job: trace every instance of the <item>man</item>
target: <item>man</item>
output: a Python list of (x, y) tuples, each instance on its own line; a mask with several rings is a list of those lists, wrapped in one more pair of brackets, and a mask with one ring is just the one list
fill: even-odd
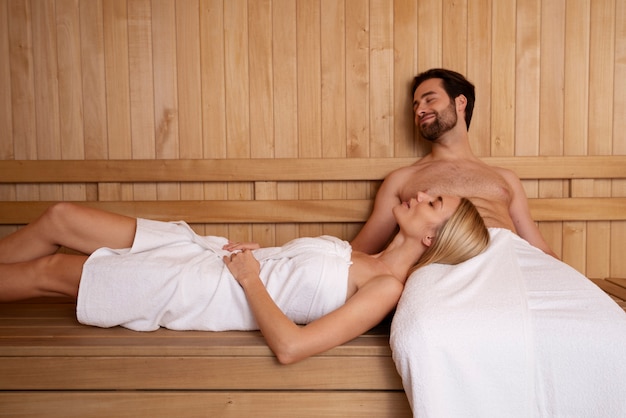
[(474, 86), (459, 73), (443, 69), (432, 69), (417, 75), (413, 87), (413, 107), (415, 122), (422, 137), (432, 143), (431, 152), (410, 166), (397, 169), (386, 177), (377, 194), (373, 211), (367, 222), (351, 243), (353, 249), (372, 254), (381, 250), (393, 234), (396, 226), (392, 213), (393, 207), (414, 197), (421, 191), (431, 195), (456, 195), (469, 198), (479, 210), (487, 227), (503, 228), (511, 230), (542, 251), (556, 257), (542, 236), (531, 216), (526, 195), (519, 178), (510, 170), (487, 165), (474, 155), (470, 147), (468, 133), (475, 99)]

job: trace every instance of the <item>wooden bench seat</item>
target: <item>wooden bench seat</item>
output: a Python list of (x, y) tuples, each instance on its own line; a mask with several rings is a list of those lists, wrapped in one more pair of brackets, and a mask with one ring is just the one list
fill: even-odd
[[(0, 304), (0, 416), (94, 417), (103, 416), (186, 416), (229, 417), (254, 416), (289, 417), (353, 416), (404, 417), (412, 416), (388, 347), (389, 323), (383, 324), (352, 341), (294, 365), (280, 366), (258, 332), (176, 332), (163, 329), (145, 334), (120, 328), (102, 329), (78, 325), (73, 301), (41, 299), (19, 303)], [(413, 159), (366, 158), (362, 159), (158, 160), (108, 161), (0, 161), (0, 181), (3, 187), (58, 184), (82, 184), (96, 187), (84, 204), (130, 215), (165, 220), (183, 219), (192, 224), (295, 225), (319, 224), (352, 225), (355, 231), (368, 217), (377, 185), (390, 170), (411, 163)], [(524, 181), (562, 180), (566, 182), (626, 179), (626, 156), (603, 157), (517, 157), (484, 159), (489, 163), (513, 169)], [(112, 183), (147, 183), (191, 182), (250, 185), (252, 198), (225, 200), (165, 200), (143, 201), (99, 199), (99, 187)], [(626, 197), (566, 194), (562, 197), (530, 198), (532, 216), (539, 221), (626, 221)], [(273, 183), (326, 184), (338, 182), (356, 182), (371, 190), (370, 197), (293, 198), (268, 197), (255, 191)], [(14, 198), (0, 201), (0, 225), (9, 230), (34, 220), (52, 201), (19, 201), (17, 192)], [(619, 287), (615, 281), (600, 283)]]

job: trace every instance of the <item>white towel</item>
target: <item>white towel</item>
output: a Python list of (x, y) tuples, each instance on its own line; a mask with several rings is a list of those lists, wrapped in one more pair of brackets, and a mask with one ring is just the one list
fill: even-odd
[(390, 343), (396, 365), (415, 416), (429, 417), (626, 417), (626, 362), (621, 361), (626, 349), (626, 314), (602, 291), (572, 268), (535, 248), (511, 232), (503, 229), (490, 229), (492, 241), (485, 253), (456, 266), (434, 265), (419, 269), (409, 278), (392, 323)]
[[(222, 260), (222, 256), (230, 253), (221, 249), (228, 239), (220, 237), (203, 237), (198, 235), (184, 222), (166, 223), (139, 219), (133, 248), (117, 250), (102, 248), (93, 253), (85, 263), (81, 280), (77, 304), (77, 317), (81, 323), (102, 327), (121, 326), (140, 331), (150, 331), (162, 327), (178, 330), (201, 330), (214, 331), (259, 329), (247, 302), (245, 294)], [(332, 237), (299, 238), (283, 246), (256, 250), (254, 254), (261, 264), (261, 278), (271, 296), (283, 312), (295, 322), (304, 324), (313, 321), (344, 304), (347, 292), (347, 279), (351, 256), (351, 249), (348, 243)]]

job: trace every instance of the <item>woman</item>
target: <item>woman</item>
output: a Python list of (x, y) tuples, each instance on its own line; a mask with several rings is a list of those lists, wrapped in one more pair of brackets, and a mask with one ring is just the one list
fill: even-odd
[[(479, 254), (488, 244), (489, 236), (481, 217), (469, 200), (453, 196), (432, 197), (420, 192), (416, 197), (395, 207), (393, 211), (400, 230), (385, 250), (375, 255), (353, 252), (348, 243), (333, 237), (301, 238), (279, 247), (261, 249), (255, 243), (230, 243), (225, 238), (197, 236), (184, 222), (172, 223), (137, 219), (67, 203), (55, 204), (34, 222), (0, 241), (0, 300), (9, 301), (41, 296), (65, 295), (77, 298), (77, 316), (81, 323), (105, 327), (121, 325), (131, 329), (150, 331), (161, 326), (176, 330), (193, 329), (217, 331), (231, 329), (259, 329), (281, 364), (293, 363), (351, 340), (377, 324), (395, 307), (407, 278), (414, 269), (435, 262), (455, 264)], [(55, 253), (61, 245), (90, 256)]]

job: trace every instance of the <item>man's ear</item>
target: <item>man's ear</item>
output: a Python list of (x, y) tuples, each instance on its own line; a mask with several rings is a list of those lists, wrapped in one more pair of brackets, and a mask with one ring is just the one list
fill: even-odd
[(422, 242), (425, 247), (429, 247), (432, 245), (433, 237), (431, 236), (425, 236), (422, 240)]
[(462, 111), (460, 110), (464, 111), (467, 104), (467, 98), (463, 94), (459, 94), (455, 99), (457, 110)]

